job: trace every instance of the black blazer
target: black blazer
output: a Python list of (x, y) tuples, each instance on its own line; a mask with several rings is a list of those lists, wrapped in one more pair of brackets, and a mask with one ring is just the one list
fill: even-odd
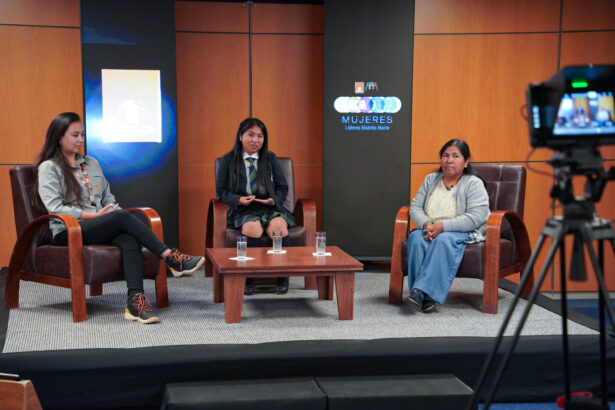
[[(240, 196), (248, 196), (253, 194), (246, 192), (247, 178), (245, 166), (243, 165), (237, 170), (239, 187), (239, 192), (235, 192), (230, 185), (229, 168), (231, 165), (232, 152), (225, 155), (221, 158), (218, 170), (216, 174), (216, 188), (217, 198), (221, 200), (231, 207), (232, 210), (236, 210), (240, 207), (239, 200)], [(280, 212), (287, 213), (283, 205), (288, 193), (288, 185), (282, 170), (274, 153), (269, 151), (267, 153), (270, 166), (269, 173), (273, 182), (275, 194), (273, 199), (275, 208)]]

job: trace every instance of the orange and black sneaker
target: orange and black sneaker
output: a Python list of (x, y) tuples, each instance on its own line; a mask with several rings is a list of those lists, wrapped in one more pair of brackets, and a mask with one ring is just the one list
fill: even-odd
[(133, 296), (128, 298), (127, 305), (124, 316), (125, 319), (131, 321), (137, 321), (142, 324), (160, 323), (160, 319), (152, 310), (148, 297), (142, 293), (138, 293)]
[(186, 274), (191, 274), (199, 268), (205, 261), (204, 257), (200, 256), (192, 256), (183, 254), (176, 249), (172, 249), (170, 254), (165, 259), (167, 265), (170, 269), (172, 273), (175, 277), (180, 277)]

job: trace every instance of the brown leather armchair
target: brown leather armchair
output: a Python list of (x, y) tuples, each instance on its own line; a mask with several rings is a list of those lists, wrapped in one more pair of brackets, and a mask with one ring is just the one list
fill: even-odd
[[(313, 199), (295, 199), (294, 177), (293, 164), (291, 159), (287, 157), (278, 157), (277, 159), (286, 179), (289, 190), (283, 206), (294, 216), (297, 225), (289, 229), (289, 234), (291, 246), (315, 246), (316, 218), (316, 207)], [(237, 238), (241, 235), (241, 231), (227, 227), (227, 205), (219, 199), (211, 199), (209, 204), (207, 218), (205, 248), (236, 247)], [(310, 289), (316, 289), (316, 284), (314, 278), (306, 278), (305, 288)], [(265, 233), (260, 239), (262, 246), (271, 246), (271, 240)], [(213, 271), (210, 261), (206, 261), (206, 276), (211, 276)], [(220, 157), (215, 162), (215, 169), (216, 175), (219, 169)]]
[[(34, 165), (10, 168), (10, 173), (17, 238), (10, 261), (7, 277), (5, 303), (8, 310), (19, 306), (19, 286), (20, 280), (32, 281), (71, 289), (73, 322), (86, 321), (86, 307), (85, 284), (90, 284), (90, 296), (102, 295), (103, 283), (124, 280), (121, 250), (113, 245), (93, 245), (83, 246), (80, 226), (77, 220), (69, 215), (42, 215), (32, 207), (32, 185), (34, 181)], [(159, 308), (169, 307), (165, 262), (149, 251), (143, 248), (144, 262), (144, 278), (155, 279), (156, 295), (156, 303)], [(49, 218), (57, 218), (65, 224), (68, 234), (68, 246), (50, 246), (52, 236), (47, 223)], [(151, 229), (162, 242), (163, 237), (161, 220), (157, 212), (149, 208), (127, 209), (132, 212), (140, 212), (147, 217)]]
[[(498, 279), (524, 270), (531, 253), (529, 238), (523, 220), (526, 179), (526, 169), (519, 165), (471, 164), (485, 181), (489, 197), (491, 213), (487, 223), (486, 241), (467, 245), (456, 276), (484, 279), (482, 312), (497, 314), (498, 302)], [(390, 280), (388, 303), (402, 303), (403, 277), (407, 272), (407, 241), (409, 222), (409, 206), (404, 206), (398, 211), (395, 221)], [(533, 276), (530, 277), (522, 295), (526, 298), (533, 285)]]

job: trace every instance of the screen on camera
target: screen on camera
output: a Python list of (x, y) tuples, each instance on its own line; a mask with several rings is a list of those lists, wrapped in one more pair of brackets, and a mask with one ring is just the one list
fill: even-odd
[(556, 122), (553, 129), (553, 135), (588, 135), (615, 134), (614, 116), (614, 100), (612, 92), (606, 92), (586, 91), (588, 92), (570, 93), (564, 94), (561, 100), (558, 111)]

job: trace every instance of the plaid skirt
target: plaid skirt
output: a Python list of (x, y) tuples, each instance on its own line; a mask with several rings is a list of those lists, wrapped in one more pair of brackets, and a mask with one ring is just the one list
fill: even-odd
[(227, 222), (227, 226), (231, 228), (238, 229), (247, 222), (254, 221), (260, 221), (265, 229), (273, 218), (278, 217), (282, 217), (287, 223), (289, 228), (295, 226), (296, 222), (293, 216), (285, 210), (281, 212), (276, 209), (272, 206), (263, 205), (258, 203), (253, 203), (248, 206), (239, 206), (239, 208), (228, 216)]

